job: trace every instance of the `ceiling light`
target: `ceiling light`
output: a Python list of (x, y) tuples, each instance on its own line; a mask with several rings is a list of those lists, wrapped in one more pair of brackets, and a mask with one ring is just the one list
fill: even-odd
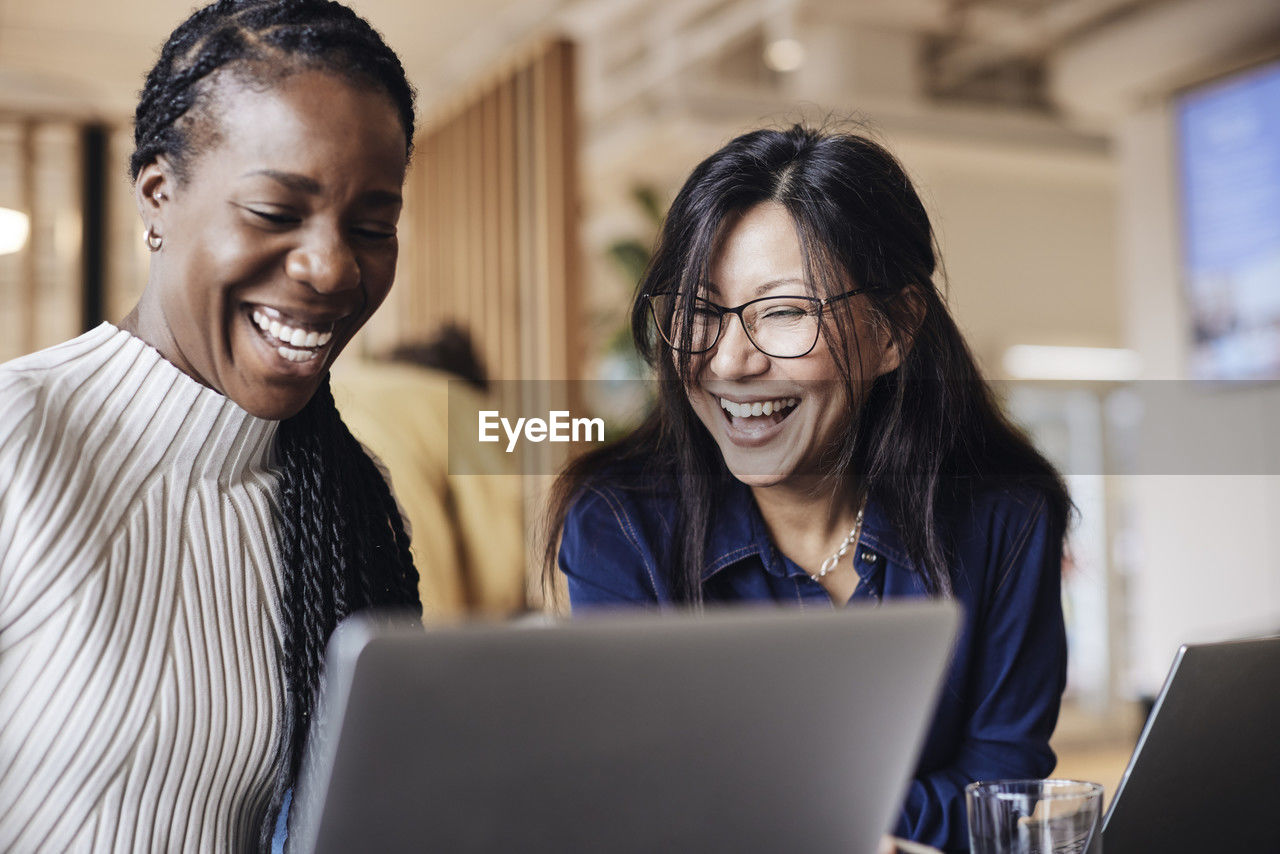
[(25, 246), (30, 230), (29, 216), (19, 211), (0, 207), (0, 255), (15, 253), (21, 250)]
[(764, 61), (767, 67), (778, 72), (791, 72), (797, 70), (803, 65), (806, 55), (804, 46), (794, 38), (781, 38), (769, 42), (764, 49)]
[(1142, 365), (1140, 355), (1132, 350), (1111, 348), (1024, 345), (1016, 345), (1007, 349), (1002, 360), (1005, 370), (1012, 378), (1034, 380), (1059, 380), (1123, 382), (1137, 379), (1141, 375)]

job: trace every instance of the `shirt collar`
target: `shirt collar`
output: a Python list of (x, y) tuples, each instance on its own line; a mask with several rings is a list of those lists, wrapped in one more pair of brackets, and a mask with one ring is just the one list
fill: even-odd
[[(753, 557), (759, 558), (767, 572), (781, 578), (806, 574), (799, 567), (784, 558), (773, 545), (762, 517), (749, 488), (736, 479), (730, 479), (711, 518), (707, 550), (702, 572), (703, 581), (728, 567)], [(859, 552), (869, 551), (915, 572), (915, 566), (899, 536), (887, 519), (882, 505), (873, 494), (865, 507)], [(858, 564), (862, 564), (861, 558), (855, 558)]]
[(729, 566), (753, 557), (758, 557), (770, 573), (780, 576), (787, 575), (783, 562), (770, 541), (766, 527), (748, 487), (735, 479), (729, 478), (718, 505), (713, 509), (702, 576), (704, 580)]
[(900, 536), (887, 517), (884, 504), (873, 494), (869, 499), (864, 512), (864, 519), (861, 543), (862, 547), (906, 568), (909, 572), (916, 573), (918, 569), (916, 562), (912, 559)]

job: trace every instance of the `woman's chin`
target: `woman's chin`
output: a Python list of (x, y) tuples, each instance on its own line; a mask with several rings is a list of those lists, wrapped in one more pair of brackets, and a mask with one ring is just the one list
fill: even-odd
[(730, 474), (743, 484), (753, 489), (763, 489), (785, 485), (790, 490), (797, 490), (802, 493), (821, 494), (826, 491), (832, 476), (831, 465), (813, 460), (805, 455), (797, 455), (787, 449), (761, 449), (754, 452), (744, 452), (741, 448), (721, 446), (721, 452), (723, 461)]
[(742, 474), (731, 471), (735, 478), (748, 487), (754, 489), (763, 489), (779, 485), (786, 480), (785, 476), (752, 474), (746, 473)]
[(751, 488), (763, 488), (777, 485), (788, 480), (794, 473), (794, 463), (776, 454), (764, 453), (743, 453), (741, 449), (733, 448), (726, 454), (722, 448), (722, 455), (727, 468), (736, 479)]
[(304, 408), (323, 381), (323, 376), (298, 379), (264, 378), (256, 374), (244, 375), (237, 373), (231, 373), (227, 382), (219, 391), (248, 413), (259, 418), (277, 421), (291, 418)]

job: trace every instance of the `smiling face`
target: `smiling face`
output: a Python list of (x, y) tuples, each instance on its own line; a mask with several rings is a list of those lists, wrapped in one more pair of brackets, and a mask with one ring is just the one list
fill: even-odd
[(329, 72), (303, 69), (268, 86), (247, 85), (225, 72), (212, 83), (210, 110), (216, 128), (206, 150), (192, 152), (183, 180), (164, 157), (142, 169), (135, 186), (142, 219), (164, 242), (152, 258), (151, 276), (139, 305), (122, 326), (136, 333), (187, 374), (230, 398), (245, 410), (263, 418), (282, 419), (297, 413), (313, 395), (334, 359), (386, 296), (394, 277), (398, 248), (396, 233), (406, 161), (406, 136), (392, 101), (375, 89), (360, 88)]
[[(768, 487), (821, 477), (821, 461), (850, 428), (853, 415), (848, 389), (824, 336), (807, 355), (787, 360), (762, 354), (748, 339), (737, 318), (727, 318), (716, 346), (706, 353), (692, 357), (693, 382), (688, 390), (690, 404), (717, 444), (732, 475), (752, 487)], [(712, 259), (705, 298), (730, 308), (764, 296), (807, 296), (805, 264), (800, 242), (789, 212), (777, 202), (761, 203), (725, 224)], [(868, 324), (859, 319), (854, 335), (861, 358), (849, 366), (856, 385), (860, 386), (897, 366), (896, 347), (878, 343)], [(861, 317), (861, 296), (849, 298), (854, 316)]]

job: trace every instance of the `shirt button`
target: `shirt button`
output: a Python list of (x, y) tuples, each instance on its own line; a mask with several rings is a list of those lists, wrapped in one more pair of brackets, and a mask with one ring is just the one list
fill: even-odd
[(862, 560), (867, 563), (873, 564), (878, 560), (878, 555), (872, 552), (863, 551), (861, 555)]

